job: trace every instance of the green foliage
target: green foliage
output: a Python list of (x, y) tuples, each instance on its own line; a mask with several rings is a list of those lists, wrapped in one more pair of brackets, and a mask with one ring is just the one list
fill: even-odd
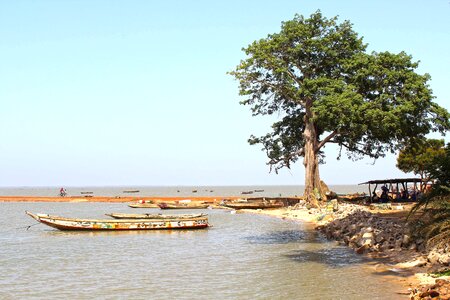
[(434, 161), (433, 162), (434, 167), (430, 169), (430, 178), (436, 181), (436, 182), (439, 186), (443, 186), (450, 187), (450, 143), (448, 143), (445, 148), (445, 155), (441, 157), (442, 156), (435, 157)]
[(450, 269), (447, 270), (442, 272), (438, 272), (432, 273), (434, 276), (439, 277), (446, 276), (450, 276)]
[(425, 136), (430, 131), (446, 131), (450, 126), (448, 112), (433, 102), (432, 92), (428, 85), (429, 74), (419, 75), (415, 71), (419, 64), (404, 52), (393, 54), (388, 52), (366, 53), (366, 46), (347, 20), (339, 24), (336, 17), (329, 19), (322, 16), (322, 12), (318, 11), (307, 18), (296, 14), (293, 20), (283, 22), (279, 33), (269, 34), (266, 38), (255, 41), (243, 50), (247, 56), (231, 73), (240, 83), (240, 94), (244, 99), (241, 104), (250, 106), (253, 116), (278, 114), (281, 120), (273, 124), (272, 132), (260, 137), (253, 136), (248, 140), (252, 144), (262, 144), (269, 158), (269, 164), (276, 169), (289, 166), (301, 156), (304, 145), (305, 115), (311, 111), (316, 133), (315, 155), (320, 155), (320, 149), (328, 142), (336, 143), (343, 149), (347, 150), (348, 157), (358, 159), (365, 155), (375, 158), (383, 156), (388, 152), (394, 152), (400, 149), (413, 138)]
[(427, 194), (421, 199), (418, 202), (411, 211), (410, 216), (415, 213), (421, 211), (422, 214), (420, 219), (421, 221), (416, 223), (416, 232), (427, 240), (427, 245), (429, 248), (443, 245), (450, 242), (450, 156), (450, 143), (446, 145), (444, 157), (435, 158), (434, 161), (435, 169), (430, 171), (431, 178), (433, 178), (436, 182), (429, 194)]
[(421, 140), (416, 140), (401, 150), (397, 159), (397, 167), (404, 172), (413, 172), (414, 174), (418, 174), (423, 178), (430, 179), (430, 172), (433, 172), (437, 168), (436, 163), (445, 158), (446, 153), (444, 140), (430, 139), (419, 139)]

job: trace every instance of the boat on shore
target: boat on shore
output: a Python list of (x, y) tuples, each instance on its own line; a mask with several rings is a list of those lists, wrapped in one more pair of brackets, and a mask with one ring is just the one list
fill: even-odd
[(39, 222), (54, 228), (61, 230), (80, 230), (87, 231), (114, 230), (118, 231), (125, 230), (162, 230), (197, 229), (207, 228), (209, 226), (207, 216), (182, 219), (123, 219), (119, 220), (113, 219), (89, 219), (67, 218), (45, 214), (36, 214), (26, 211), (26, 214), (30, 216)]
[(162, 202), (164, 203), (159, 203), (158, 206), (162, 209), (205, 209), (209, 207), (209, 204), (199, 203), (168, 203)]
[(144, 201), (145, 200), (140, 200), (140, 201), (128, 204), (129, 207), (136, 208), (158, 208), (159, 206), (157, 204), (150, 200)]
[(238, 210), (239, 209), (263, 209), (276, 208), (280, 208), (284, 206), (285, 205), (281, 202), (261, 201), (244, 201), (240, 202), (227, 202), (223, 203), (223, 206), (231, 208)]
[(110, 213), (105, 215), (112, 217), (116, 219), (162, 219), (166, 220), (171, 219), (193, 219), (198, 218), (207, 217), (207, 214), (179, 214), (175, 215), (155, 214), (136, 214), (116, 213)]

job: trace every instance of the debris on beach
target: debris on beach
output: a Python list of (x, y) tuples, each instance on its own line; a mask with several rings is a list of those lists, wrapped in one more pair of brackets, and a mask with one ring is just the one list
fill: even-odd
[(410, 300), (429, 299), (439, 299), (446, 300), (450, 299), (450, 281), (442, 279), (437, 279), (434, 284), (428, 285), (423, 285), (417, 288), (411, 289)]

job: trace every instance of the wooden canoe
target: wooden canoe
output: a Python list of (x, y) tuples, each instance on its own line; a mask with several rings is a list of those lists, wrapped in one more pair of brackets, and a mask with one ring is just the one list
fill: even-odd
[(162, 209), (205, 209), (209, 207), (209, 204), (204, 204), (184, 203), (172, 203), (174, 204), (168, 203), (159, 203), (158, 206)]
[(166, 219), (164, 220), (173, 219), (191, 219), (205, 217), (208, 215), (204, 214), (179, 214), (175, 215), (153, 214), (136, 214), (116, 213), (105, 214), (116, 219)]
[(228, 202), (223, 204), (224, 206), (236, 209), (262, 209), (275, 208), (279, 208), (283, 207), (283, 203), (279, 202), (269, 203), (271, 202)]
[(158, 230), (191, 229), (199, 229), (206, 228), (209, 226), (207, 217), (200, 217), (188, 219), (172, 219), (168, 220), (158, 219), (127, 219), (115, 220), (109, 219), (107, 220), (68, 218), (43, 214), (36, 214), (26, 211), (27, 214), (36, 220), (51, 227), (61, 230), (82, 230), (86, 231), (109, 230)]
[(132, 203), (128, 204), (129, 207), (136, 208), (158, 208), (159, 206), (157, 204), (153, 203), (145, 202), (143, 203), (139, 202), (135, 202), (137, 203)]

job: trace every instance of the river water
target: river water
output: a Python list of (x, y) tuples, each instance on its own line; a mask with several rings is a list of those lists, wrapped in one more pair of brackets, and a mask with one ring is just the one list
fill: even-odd
[[(80, 232), (63, 232), (38, 223), (24, 214), (25, 210), (41, 213), (57, 214), (62, 216), (103, 218), (105, 212), (160, 212), (156, 209), (139, 210), (128, 208), (124, 203), (0, 203), (2, 214), (0, 221), (0, 299), (217, 299), (403, 299), (397, 293), (404, 288), (382, 276), (375, 275), (362, 256), (358, 256), (351, 250), (326, 240), (306, 224), (267, 216), (241, 213), (233, 214), (226, 210), (207, 210), (212, 228), (193, 231)], [(195, 210), (182, 213), (200, 212)], [(27, 225), (34, 225), (27, 230)]]

